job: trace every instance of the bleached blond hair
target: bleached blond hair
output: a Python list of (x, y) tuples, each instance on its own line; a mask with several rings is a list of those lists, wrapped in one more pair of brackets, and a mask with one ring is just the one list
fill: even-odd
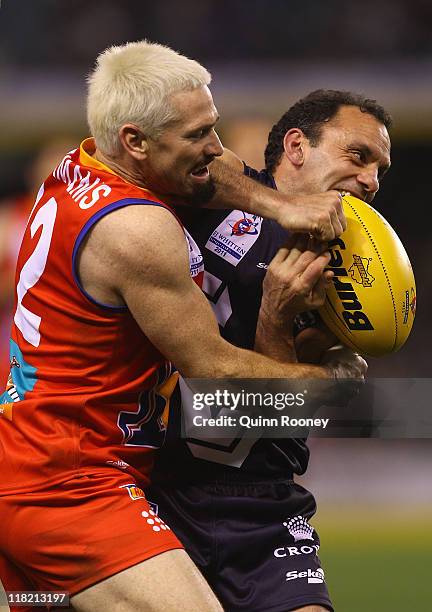
[(108, 48), (98, 56), (95, 67), (88, 77), (87, 118), (91, 134), (95, 139), (97, 147), (106, 155), (116, 156), (120, 151), (119, 129), (126, 123), (133, 123), (142, 130), (145, 136), (157, 139), (167, 124), (178, 118), (169, 100), (171, 95), (178, 92), (189, 91), (210, 84), (211, 74), (197, 62), (186, 57), (165, 46), (144, 40)]

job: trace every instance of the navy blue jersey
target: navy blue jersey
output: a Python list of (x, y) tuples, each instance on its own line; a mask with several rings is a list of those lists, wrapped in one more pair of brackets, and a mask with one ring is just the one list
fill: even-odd
[[(221, 335), (229, 342), (243, 348), (252, 349), (254, 345), (255, 332), (262, 294), (262, 284), (268, 265), (280, 247), (286, 243), (288, 233), (274, 221), (237, 210), (194, 210), (189, 219), (182, 218), (187, 228), (197, 243), (203, 255), (205, 267), (203, 289), (211, 304), (220, 327)], [(309, 452), (304, 439), (264, 439), (256, 440), (237, 438), (219, 445), (216, 440), (180, 439), (180, 410), (171, 410), (166, 443), (158, 454), (154, 480), (159, 482), (159, 477), (194, 481), (224, 478), (245, 480), (281, 477), (294, 473), (301, 474), (306, 470)], [(245, 166), (245, 174), (272, 188), (276, 187), (273, 178), (265, 171), (260, 172)]]

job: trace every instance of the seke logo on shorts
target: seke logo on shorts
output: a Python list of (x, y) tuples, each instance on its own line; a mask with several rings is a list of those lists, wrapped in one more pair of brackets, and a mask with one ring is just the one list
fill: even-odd
[(263, 218), (253, 215), (248, 216), (243, 211), (235, 210), (230, 212), (227, 216), (212, 233), (205, 246), (210, 251), (235, 266), (239, 263), (252, 247), (260, 235)]
[(129, 464), (122, 460), (118, 460), (114, 461), (113, 460), (109, 460), (105, 462), (107, 463), (106, 464), (116, 468), (124, 470), (131, 466)]
[(308, 569), (305, 571), (298, 572), (297, 570), (290, 571), (286, 573), (286, 581), (297, 580), (295, 579), (307, 578), (307, 582), (310, 584), (322, 584), (325, 580), (324, 576), (324, 572), (320, 567), (316, 570)]

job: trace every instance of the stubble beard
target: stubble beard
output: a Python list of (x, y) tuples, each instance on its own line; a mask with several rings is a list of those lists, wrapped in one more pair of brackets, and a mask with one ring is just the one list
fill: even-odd
[(214, 196), (216, 192), (216, 186), (214, 181), (212, 177), (210, 176), (208, 181), (204, 184), (195, 186), (192, 194), (188, 195), (184, 198), (185, 204), (198, 208), (204, 207), (211, 201)]

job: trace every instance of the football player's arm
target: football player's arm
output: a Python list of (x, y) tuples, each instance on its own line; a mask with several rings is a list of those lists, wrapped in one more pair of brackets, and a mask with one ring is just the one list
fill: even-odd
[[(326, 367), (300, 364), (284, 364), (259, 354), (235, 347), (222, 339), (213, 313), (203, 293), (190, 277), (188, 248), (182, 229), (173, 216), (163, 208), (150, 206), (130, 206), (111, 213), (99, 221), (93, 229), (83, 249), (80, 261), (80, 277), (85, 289), (93, 296), (117, 305), (126, 304), (144, 333), (166, 358), (173, 362), (185, 377), (207, 378), (224, 377), (253, 377), (314, 378), (331, 379), (334, 373), (331, 365)], [(99, 263), (94, 265), (95, 257)]]
[(299, 360), (308, 363), (313, 363), (317, 364), (321, 362), (327, 350), (341, 341), (331, 332), (323, 322), (318, 322), (315, 326), (303, 328), (295, 338), (295, 349)]
[(237, 209), (276, 220), (281, 226), (290, 231), (309, 233), (321, 240), (331, 240), (340, 235), (346, 228), (346, 221), (342, 206), (342, 196), (335, 190), (313, 195), (306, 195), (292, 197), (260, 184), (250, 178), (243, 175), (243, 164), (233, 152), (226, 149), (221, 157), (214, 160), (210, 166), (210, 172), (216, 187), (215, 194), (208, 205), (215, 208)]

